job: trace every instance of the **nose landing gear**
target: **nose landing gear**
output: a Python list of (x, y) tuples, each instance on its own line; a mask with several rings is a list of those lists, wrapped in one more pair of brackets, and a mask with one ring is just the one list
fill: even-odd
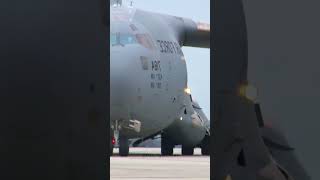
[(115, 143), (115, 139), (113, 135), (109, 136), (111, 137), (110, 146), (109, 152), (109, 156), (112, 156), (113, 154), (113, 150)]
[(122, 156), (128, 156), (129, 154), (129, 138), (124, 135), (122, 129), (124, 128), (128, 130), (132, 130), (138, 133), (141, 131), (141, 122), (137, 120), (127, 120), (129, 121), (120, 120), (122, 121), (116, 120), (113, 126), (112, 124), (111, 126), (113, 134), (110, 136), (112, 137), (111, 142), (111, 152), (113, 152), (113, 147), (118, 147), (119, 149), (119, 155)]
[(128, 156), (129, 154), (129, 142), (128, 138), (127, 138), (124, 136), (119, 136), (119, 155), (122, 156)]
[(119, 155), (122, 156), (128, 156), (129, 152), (129, 139), (122, 135), (119, 135), (119, 131), (114, 130), (113, 133), (112, 137), (111, 135), (110, 148), (110, 155), (113, 155), (113, 151), (114, 147), (118, 147), (119, 149)]

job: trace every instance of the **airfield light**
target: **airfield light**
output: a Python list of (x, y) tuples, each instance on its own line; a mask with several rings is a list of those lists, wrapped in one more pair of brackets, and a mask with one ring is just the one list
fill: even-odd
[(185, 88), (184, 91), (186, 94), (191, 94), (191, 89), (189, 88)]
[(258, 90), (255, 86), (248, 84), (249, 85), (244, 85), (240, 87), (240, 95), (254, 102), (257, 100), (258, 96)]

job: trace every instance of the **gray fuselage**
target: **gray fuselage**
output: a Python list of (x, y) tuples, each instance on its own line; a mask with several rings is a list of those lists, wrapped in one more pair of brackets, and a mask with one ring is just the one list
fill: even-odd
[[(199, 117), (193, 118), (190, 116), (196, 112), (193, 106), (191, 95), (186, 92), (187, 87), (187, 69), (185, 59), (175, 32), (165, 18), (158, 14), (143, 11), (131, 8), (118, 6), (116, 7), (110, 7), (111, 13), (110, 44), (110, 74), (111, 100), (110, 104), (111, 110), (110, 120), (111, 126), (114, 126), (116, 121), (122, 125), (121, 133), (128, 138), (139, 138), (146, 137), (166, 129), (172, 137), (179, 136), (174, 138), (177, 144), (185, 143), (194, 145), (200, 142), (203, 138), (206, 132), (205, 123), (204, 121), (208, 121), (206, 117)], [(141, 128), (139, 132), (131, 130), (128, 126), (130, 120), (137, 120), (141, 122)], [(180, 128), (173, 130), (173, 128)]]

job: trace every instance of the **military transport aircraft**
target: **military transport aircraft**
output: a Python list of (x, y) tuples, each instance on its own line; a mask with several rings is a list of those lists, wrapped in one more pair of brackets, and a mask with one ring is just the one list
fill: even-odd
[(198, 23), (186, 18), (160, 14), (145, 11), (122, 5), (122, 2), (118, 0), (110, 1), (110, 103), (110, 113), (111, 141), (110, 148), (112, 153), (114, 147), (119, 145), (119, 154), (126, 157), (129, 153), (129, 139), (138, 139), (134, 144), (138, 144), (148, 139), (152, 138), (161, 134), (161, 155), (172, 155), (174, 146), (177, 145), (182, 145), (182, 155), (192, 155), (195, 147), (201, 147), (203, 155), (209, 155), (210, 122), (201, 109), (199, 105), (192, 96), (188, 87), (186, 60), (181, 49), (182, 46), (187, 46), (205, 48), (210, 48), (210, 25), (203, 23)]

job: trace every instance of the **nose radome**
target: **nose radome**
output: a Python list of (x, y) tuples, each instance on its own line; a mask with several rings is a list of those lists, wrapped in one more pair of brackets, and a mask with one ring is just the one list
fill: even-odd
[(134, 92), (135, 82), (134, 82), (137, 77), (136, 72), (135, 74), (137, 64), (135, 56), (133, 54), (126, 51), (116, 52), (116, 51), (111, 53), (110, 64), (110, 96), (111, 104), (118, 105), (125, 105), (132, 95), (131, 93)]
[(137, 97), (137, 89), (142, 87), (145, 82), (146, 71), (143, 67), (141, 60), (141, 57), (151, 57), (153, 53), (140, 46), (129, 46), (127, 47), (115, 47), (111, 48), (110, 55), (110, 94), (111, 106), (115, 105), (120, 106), (130, 106)]

